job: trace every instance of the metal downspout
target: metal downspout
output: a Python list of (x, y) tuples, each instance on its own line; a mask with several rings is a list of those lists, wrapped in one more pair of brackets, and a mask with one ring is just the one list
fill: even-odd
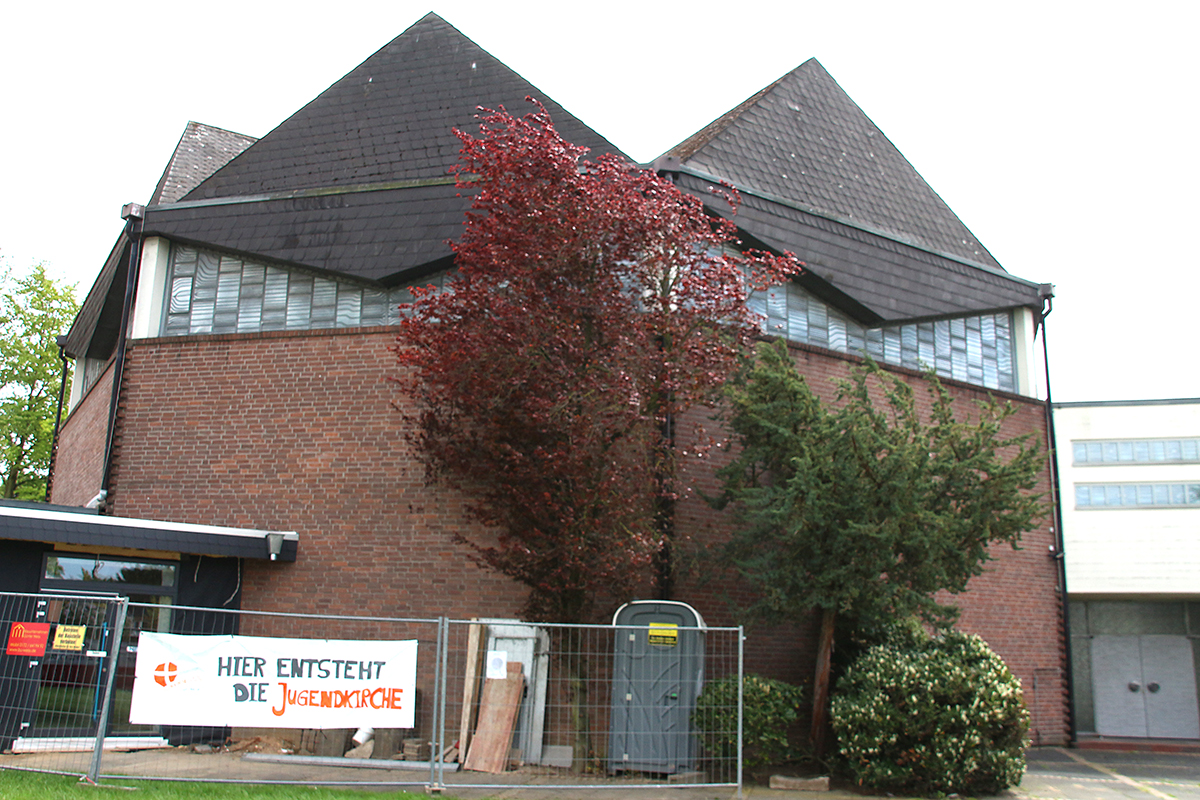
[(1069, 605), (1062, 524), (1061, 489), (1057, 461), (1057, 442), (1055, 432), (1045, 319), (1052, 311), (1053, 285), (1043, 284), (1040, 289), (1043, 305), (1039, 320), (1042, 338), (1046, 389), (1045, 412), (1048, 443), (1048, 464), (1050, 472), (1050, 487), (1054, 518), (1054, 552), (1050, 555), (1057, 561), (1058, 577), (1061, 588), (1061, 608), (1064, 630), (1065, 677), (1067, 693), (1067, 712), (1069, 741), (1072, 746), (1077, 742), (1074, 703), (1074, 678)]
[(121, 320), (114, 366), (113, 383), (108, 420), (107, 435), (103, 470), (101, 481), (100, 507), (103, 512), (110, 486), (116, 417), (122, 382), (128, 330), (137, 284), (140, 265), (142, 227), (145, 211), (145, 207), (131, 202), (122, 208), (122, 218), (126, 220), (126, 234), (130, 242), (130, 255)]

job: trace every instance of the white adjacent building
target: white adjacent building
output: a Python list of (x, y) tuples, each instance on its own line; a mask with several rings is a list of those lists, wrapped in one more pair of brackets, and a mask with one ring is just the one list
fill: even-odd
[(1073, 670), (1075, 729), (1081, 735), (1183, 739), (1200, 739), (1196, 668), (1200, 661), (1200, 474), (1200, 399), (1054, 404), (1054, 419), (1068, 592)]

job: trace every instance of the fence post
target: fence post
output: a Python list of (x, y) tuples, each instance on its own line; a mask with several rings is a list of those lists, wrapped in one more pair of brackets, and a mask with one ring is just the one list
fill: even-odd
[(737, 629), (738, 649), (738, 702), (737, 717), (738, 721), (737, 730), (737, 798), (741, 800), (743, 796), (743, 746), (744, 696), (744, 642), (743, 627), (739, 625)]
[(100, 716), (98, 720), (91, 763), (87, 776), (88, 780), (95, 783), (99, 774), (101, 764), (104, 740), (108, 723), (118, 663), (129, 601), (128, 597), (116, 597), (117, 608), (112, 633), (105, 658), (108, 664), (106, 682)]
[(439, 727), (444, 711), (444, 700), (442, 693), (443, 654), (445, 646), (446, 617), (438, 617), (434, 661), (434, 689), (430, 739), (428, 792), (435, 793), (442, 791), (441, 774), (438, 765), (441, 757), (439, 741)]
[(444, 790), (445, 736), (445, 730), (447, 706), (448, 660), (448, 653), (450, 645), (450, 627), (448, 618), (442, 616), (441, 623), (443, 629), (440, 668), (440, 699), (438, 719), (438, 724), (435, 732), (438, 742), (437, 779), (436, 791), (440, 792)]

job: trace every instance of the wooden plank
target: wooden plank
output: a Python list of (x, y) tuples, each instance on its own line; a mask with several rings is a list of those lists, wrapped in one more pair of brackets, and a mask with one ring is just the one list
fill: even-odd
[(515, 722), (523, 694), (524, 682), (520, 662), (508, 662), (508, 676), (504, 679), (489, 679), (485, 680), (480, 702), (478, 724), (464, 764), (464, 769), (493, 773), (503, 772), (507, 766)]
[(481, 648), (483, 624), (471, 624), (469, 628), (459, 737), (457, 743), (458, 753), (468, 753), (477, 690), (479, 685), (479, 668), (483, 654)]

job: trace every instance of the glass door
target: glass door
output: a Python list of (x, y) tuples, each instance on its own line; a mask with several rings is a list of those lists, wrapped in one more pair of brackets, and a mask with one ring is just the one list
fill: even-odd
[[(164, 561), (135, 561), (120, 557), (66, 553), (47, 554), (41, 585), (43, 592), (60, 595), (48, 601), (47, 617), (51, 630), (40, 672), (35, 720), (27, 735), (47, 737), (93, 736), (100, 718), (111, 648), (119, 648), (106, 735), (159, 735), (157, 726), (133, 726), (129, 720), (138, 633), (143, 630), (169, 633), (176, 586), (177, 563)], [(116, 632), (117, 596), (127, 597), (131, 603), (122, 631)]]

